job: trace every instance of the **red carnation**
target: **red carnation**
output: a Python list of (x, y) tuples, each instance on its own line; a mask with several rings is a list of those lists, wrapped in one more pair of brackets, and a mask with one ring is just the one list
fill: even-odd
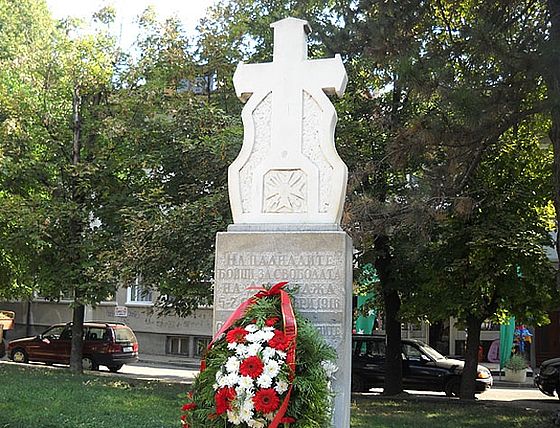
[(188, 428), (191, 426), (187, 423), (186, 419), (186, 415), (182, 415), (181, 418), (182, 428)]
[(254, 407), (258, 411), (262, 413), (269, 413), (274, 411), (278, 408), (280, 400), (278, 395), (275, 390), (271, 388), (261, 389), (256, 392), (253, 398)]
[(287, 349), (289, 345), (289, 340), (287, 336), (281, 331), (280, 330), (276, 330), (275, 329), (273, 338), (272, 338), (268, 341), (268, 345), (273, 348), (278, 350), (283, 351)]
[(236, 393), (234, 388), (230, 387), (226, 387), (219, 389), (215, 395), (216, 409), (216, 414), (220, 415), (224, 413), (228, 410), (231, 410), (231, 403), (236, 397)]
[(269, 318), (265, 321), (265, 325), (271, 327), (278, 323), (279, 319), (278, 317), (273, 317)]
[(187, 411), (195, 409), (197, 407), (195, 403), (186, 403), (188, 404), (184, 404), (182, 408), (182, 411)]
[(239, 370), (240, 374), (245, 376), (249, 376), (254, 379), (262, 374), (264, 365), (261, 359), (257, 356), (251, 356), (242, 361), (240, 365)]
[(231, 330), (227, 333), (226, 339), (228, 343), (245, 343), (246, 341), (245, 337), (248, 333), (244, 328), (238, 327)]

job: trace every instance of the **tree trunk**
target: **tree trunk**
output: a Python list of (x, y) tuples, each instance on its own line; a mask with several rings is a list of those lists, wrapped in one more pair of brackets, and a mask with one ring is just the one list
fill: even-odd
[[(548, 0), (548, 5), (551, 25), (549, 45), (551, 50), (546, 54), (550, 55), (550, 61), (547, 74), (548, 98), (553, 104), (551, 111), (551, 115), (552, 125), (549, 134), (550, 139), (552, 143), (554, 153), (553, 172), (554, 194), (554, 200), (556, 213), (557, 231), (560, 231), (560, 0)], [(560, 257), (560, 238), (556, 239), (556, 251)], [(557, 275), (557, 283), (560, 288), (560, 271)]]
[(462, 377), (460, 391), (460, 399), (475, 399), (475, 394), (478, 360), (478, 353), (480, 342), (480, 336), (482, 320), (473, 316), (467, 316), (467, 340), (465, 356), (465, 364)]
[(72, 333), (70, 363), (70, 370), (75, 373), (83, 373), (82, 362), (83, 336), (83, 326), (85, 310), (85, 306), (82, 304), (75, 304), (73, 310)]
[(31, 334), (31, 312), (32, 304), (31, 300), (27, 300), (26, 305), (26, 336), (30, 336)]
[[(83, 327), (85, 308), (81, 301), (77, 282), (74, 285), (74, 299), (73, 310), (72, 333), (70, 360), (70, 368), (73, 373), (83, 373), (82, 361), (83, 333)], [(72, 198), (73, 202), (79, 203), (81, 196), (78, 189), (77, 174), (77, 168), (81, 161), (81, 151), (82, 147), (81, 136), (81, 117), (80, 110), (82, 102), (82, 98), (79, 92), (79, 88), (76, 86), (73, 92), (73, 106), (72, 125), (73, 133), (72, 164), (75, 168), (73, 172), (72, 183)], [(78, 251), (81, 233), (81, 222), (77, 214), (73, 212), (73, 218), (70, 219), (70, 229), (71, 237), (75, 245), (76, 253), (73, 262), (75, 263), (74, 270), (79, 273), (81, 260)], [(80, 281), (80, 275), (76, 275), (75, 281)]]
[(386, 333), (387, 337), (386, 356), (386, 373), (384, 387), (384, 395), (395, 395), (403, 392), (402, 381), (402, 360), (401, 337), (401, 324), (398, 318), (398, 313), (400, 309), (400, 297), (397, 291), (393, 289), (384, 291), (384, 299), (386, 322)]
[(379, 236), (375, 244), (376, 250), (382, 254), (376, 261), (376, 269), (380, 279), (384, 303), (385, 323), (386, 336), (387, 340), (386, 347), (385, 375), (384, 390), (384, 395), (395, 395), (402, 392), (402, 361), (401, 338), (401, 325), (398, 315), (400, 308), (401, 301), (397, 290), (393, 286), (390, 271), (391, 257), (389, 247), (389, 241), (387, 236)]

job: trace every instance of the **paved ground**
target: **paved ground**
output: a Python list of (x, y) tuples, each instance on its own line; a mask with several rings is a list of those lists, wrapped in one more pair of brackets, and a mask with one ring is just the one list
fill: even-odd
[[(156, 380), (168, 382), (185, 383), (191, 383), (198, 372), (198, 369), (188, 368), (182, 368), (171, 366), (157, 366), (150, 364), (135, 363), (124, 365), (118, 373), (110, 373), (106, 367), (101, 366), (98, 372), (94, 372), (106, 376), (124, 377), (145, 380)], [(67, 366), (57, 364), (50, 366), (40, 363), (30, 363), (26, 366), (35, 367), (43, 367), (55, 369), (67, 369)], [(9, 365), (18, 364), (5, 359), (0, 359), (0, 364), (5, 364)]]
[[(538, 409), (554, 411), (560, 410), (560, 400), (556, 397), (550, 397), (543, 394), (537, 389), (533, 387), (521, 387), (517, 388), (503, 387), (496, 387), (481, 394), (477, 394), (477, 401), (490, 405), (511, 406), (520, 407), (528, 409)], [(410, 398), (415, 398), (429, 401), (434, 400), (459, 400), (456, 398), (446, 398), (445, 393), (407, 390), (406, 393), (410, 394)], [(379, 396), (383, 390), (374, 388), (368, 393), (359, 395), (366, 396)]]

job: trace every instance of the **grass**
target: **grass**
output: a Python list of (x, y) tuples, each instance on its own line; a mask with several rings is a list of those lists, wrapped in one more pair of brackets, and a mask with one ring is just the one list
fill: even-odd
[[(188, 386), (161, 382), (134, 380), (118, 377), (91, 375), (71, 375), (67, 369), (54, 369), (0, 364), (0, 428), (174, 428), (180, 428), (179, 411)], [(365, 397), (355, 396), (352, 405), (352, 428), (447, 428), (452, 427), (485, 428), (489, 427), (526, 428), (552, 427), (549, 412), (538, 412), (515, 408), (486, 405), (480, 402), (468, 403), (444, 400), (421, 401), (416, 399), (392, 400), (381, 397)]]
[(26, 367), (0, 364), (0, 428), (128, 428), (158, 428), (179, 427), (179, 412), (182, 401), (181, 396), (185, 396), (186, 385), (131, 380), (122, 378), (90, 375), (73, 375), (64, 369), (51, 369), (39, 367)]
[(430, 399), (429, 401), (416, 399), (392, 400), (383, 397), (375, 398), (370, 396), (352, 400), (351, 427), (356, 428), (463, 428), (488, 428), (493, 427), (522, 428), (539, 428), (552, 427), (552, 415), (546, 412), (502, 406), (484, 404), (480, 402), (471, 402)]

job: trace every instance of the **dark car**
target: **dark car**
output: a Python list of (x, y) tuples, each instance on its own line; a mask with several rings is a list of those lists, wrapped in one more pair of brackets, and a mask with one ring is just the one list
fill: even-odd
[[(132, 330), (126, 325), (118, 323), (85, 322), (84, 327), (83, 358), (82, 357), (83, 368), (87, 370), (97, 370), (100, 365), (106, 366), (111, 372), (116, 372), (121, 369), (124, 364), (131, 363), (138, 361), (138, 342)], [(43, 362), (49, 364), (57, 363), (68, 364), (70, 359), (71, 340), (72, 336), (71, 323), (53, 325), (40, 335), (9, 341), (7, 351), (10, 358), (16, 362), (25, 363), (29, 361)]]
[[(436, 391), (444, 392), (448, 396), (458, 396), (462, 373), (464, 366), (464, 361), (447, 358), (428, 345), (418, 340), (410, 339), (402, 339), (402, 376), (404, 389)], [(385, 335), (354, 335), (353, 339), (352, 372), (352, 391), (359, 392), (364, 392), (374, 387), (383, 387), (385, 375), (385, 362), (386, 340)], [(493, 385), (492, 373), (485, 367), (478, 364), (476, 384), (476, 392), (480, 393)]]
[(560, 358), (555, 358), (544, 361), (541, 365), (539, 372), (535, 377), (534, 382), (540, 391), (549, 396), (554, 396), (555, 392), (560, 399)]
[(0, 339), (0, 358), (2, 358), (4, 357), (6, 353), (5, 348), (5, 344), (3, 340), (4, 339)]

